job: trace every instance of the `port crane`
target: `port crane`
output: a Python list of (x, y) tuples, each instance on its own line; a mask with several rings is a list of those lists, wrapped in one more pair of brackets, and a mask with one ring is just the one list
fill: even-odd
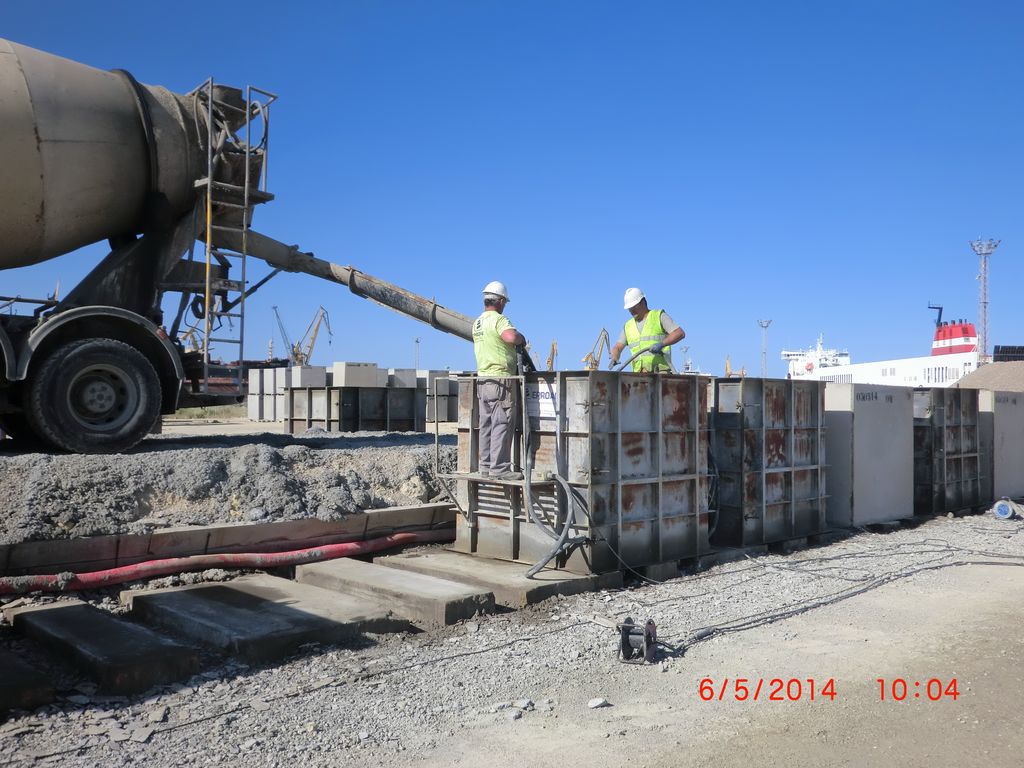
[(611, 352), (609, 334), (605, 328), (602, 328), (594, 344), (592, 350), (581, 360), (585, 365), (585, 370), (597, 370), (600, 366), (601, 359), (604, 351)]
[(548, 372), (554, 371), (557, 360), (557, 341), (553, 339), (546, 362)]
[(285, 327), (276, 304), (272, 309), (275, 315), (283, 341), (288, 352), (289, 365), (294, 366), (306, 365), (311, 359), (322, 323), (326, 328), (329, 338), (333, 339), (333, 333), (330, 326), (329, 315), (326, 309), (321, 304), (302, 337), (297, 343), (292, 343)]

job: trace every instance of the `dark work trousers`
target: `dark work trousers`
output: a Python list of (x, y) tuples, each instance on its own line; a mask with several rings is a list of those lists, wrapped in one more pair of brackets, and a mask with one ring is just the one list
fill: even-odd
[(515, 379), (490, 378), (479, 380), (477, 387), (479, 410), (479, 455), (478, 472), (496, 474), (511, 471), (511, 447), (518, 417), (517, 383)]

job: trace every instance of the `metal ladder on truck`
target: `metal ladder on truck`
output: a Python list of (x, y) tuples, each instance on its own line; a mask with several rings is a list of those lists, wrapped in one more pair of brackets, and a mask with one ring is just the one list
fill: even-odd
[[(210, 78), (193, 92), (201, 102), (205, 101), (206, 124), (207, 174), (195, 184), (205, 192), (205, 283), (203, 296), (201, 348), (203, 373), (199, 388), (200, 393), (241, 397), (246, 394), (244, 363), (245, 299), (266, 280), (247, 289), (248, 236), (253, 205), (274, 199), (267, 191), (267, 142), (270, 106), (277, 96), (252, 86), (245, 86), (244, 108), (217, 97), (217, 88)], [(237, 234), (237, 249), (214, 245), (215, 230)], [(212, 360), (211, 350), (215, 347), (222, 356), (229, 349), (236, 359)], [(232, 130), (228, 118), (233, 112), (244, 129), (244, 134)], [(253, 145), (254, 127), (260, 130), (258, 141)], [(237, 179), (240, 162), (243, 179)]]

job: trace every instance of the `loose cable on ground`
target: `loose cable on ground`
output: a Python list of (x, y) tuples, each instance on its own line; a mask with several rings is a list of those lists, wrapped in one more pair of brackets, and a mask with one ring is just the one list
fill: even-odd
[[(950, 562), (927, 561), (919, 566), (900, 569), (826, 595), (810, 598), (794, 605), (741, 617), (725, 622), (700, 627), (685, 635), (668, 635), (658, 639), (681, 639), (687, 648), (722, 634), (736, 633), (764, 626), (822, 607), (828, 606), (870, 591), (886, 584), (929, 571), (936, 571), (955, 566), (980, 565), (1015, 567), (1024, 566), (1024, 555), (989, 552), (956, 546), (943, 539), (926, 539), (921, 541), (898, 543), (883, 553), (858, 552), (804, 560), (800, 562), (817, 562), (869, 556), (881, 556), (913, 546), (925, 545), (930, 548), (900, 553), (943, 555), (942, 559), (958, 552), (998, 558), (991, 560), (961, 560)], [(548, 630), (519, 637), (491, 646), (437, 657), (394, 667), (388, 667), (343, 678), (338, 678), (262, 699), (269, 702), (305, 695), (327, 687), (338, 687), (385, 675), (465, 657), (484, 654), (586, 625), (591, 622), (577, 621)], [(248, 703), (228, 710), (155, 729), (153, 736), (202, 723), (251, 708)], [(33, 756), (35, 760), (89, 751), (93, 746), (76, 747)], [(687, 599), (713, 593), (708, 592), (697, 595), (676, 596), (648, 603), (652, 605), (678, 599)], [(729, 572), (735, 573), (761, 569), (754, 564)], [(730, 586), (734, 588), (761, 575), (757, 574)], [(690, 581), (717, 575), (709, 573), (691, 577)]]

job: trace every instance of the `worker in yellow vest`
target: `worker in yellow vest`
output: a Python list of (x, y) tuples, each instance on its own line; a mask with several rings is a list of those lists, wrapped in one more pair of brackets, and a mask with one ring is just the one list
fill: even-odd
[(517, 371), (516, 347), (527, 342), (503, 312), (509, 300), (507, 287), (501, 281), (492, 281), (483, 288), (484, 311), (473, 323), (473, 342), (478, 371), (477, 387), (478, 407), (478, 436), (479, 442), (478, 473), (508, 481), (523, 480), (523, 474), (512, 469), (511, 448), (518, 416), (518, 396), (516, 379)]
[(631, 319), (627, 320), (617, 342), (611, 349), (610, 367), (615, 367), (624, 348), (629, 345), (631, 355), (636, 355), (632, 361), (632, 372), (672, 372), (673, 368), (670, 361), (670, 354), (666, 353), (666, 348), (685, 338), (685, 331), (663, 310), (650, 310), (646, 298), (641, 289), (633, 287), (626, 291), (624, 297), (624, 308), (630, 312)]

